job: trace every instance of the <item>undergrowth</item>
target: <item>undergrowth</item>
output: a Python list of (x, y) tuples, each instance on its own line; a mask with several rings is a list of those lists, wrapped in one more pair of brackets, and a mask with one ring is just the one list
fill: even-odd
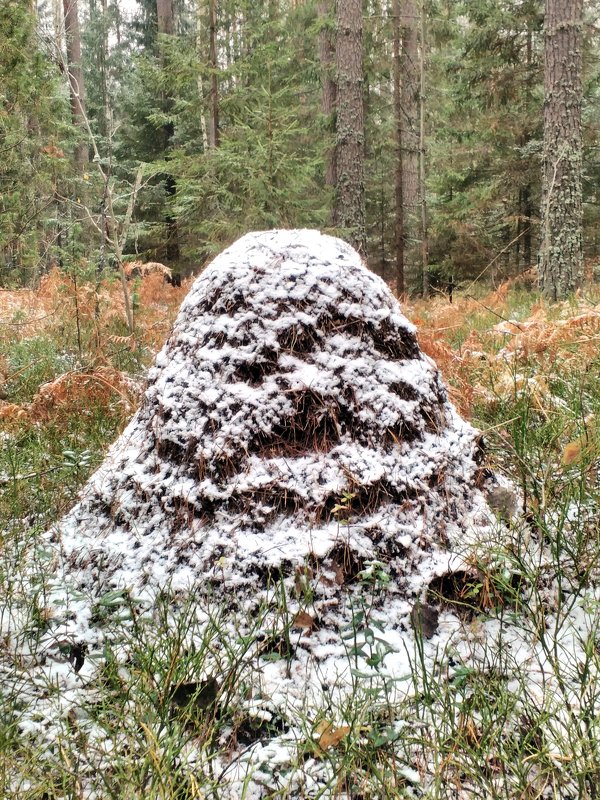
[[(424, 654), (433, 645), (418, 632), (408, 674), (392, 683), (385, 669), (386, 645), (369, 622), (369, 597), (386, 582), (385, 565), (372, 564), (359, 575), (364, 597), (345, 636), (352, 693), (331, 692), (327, 705), (292, 716), (267, 711), (263, 698), (249, 697), (250, 674), (270, 659), (285, 659), (298, 625), (275, 585), (270, 608), (254, 610), (233, 639), (223, 624), (224, 607), (193, 608), (193, 597), (182, 600), (177, 614), (166, 595), (142, 611), (125, 592), (103, 597), (96, 610), (106, 625), (118, 628), (130, 654), (125, 667), (108, 644), (88, 655), (102, 665), (81, 720), (75, 715), (56, 721), (60, 733), (52, 747), (42, 746), (21, 723), (28, 700), (25, 664), (15, 664), (5, 641), (0, 644), (0, 796), (35, 800), (66, 798), (219, 798), (227, 774), (227, 753), (264, 743), (261, 758), (250, 766), (239, 797), (262, 797), (429, 798), (598, 798), (600, 794), (600, 590), (599, 460), (600, 376), (600, 305), (586, 297), (548, 309), (525, 287), (506, 285), (491, 295), (424, 302), (406, 310), (419, 327), (421, 347), (438, 362), (456, 405), (482, 430), (490, 466), (511, 478), (519, 489), (522, 520), (514, 529), (510, 545), (485, 541), (472, 556), (475, 580), (454, 601), (470, 649), (448, 646), (436, 655), (433, 673)], [(43, 638), (47, 623), (44, 593), (49, 579), (40, 534), (67, 509), (135, 408), (141, 392), (143, 371), (164, 339), (183, 294), (154, 274), (139, 280), (136, 334), (126, 333), (116, 285), (86, 286), (53, 272), (37, 293), (0, 293), (0, 587), (4, 628), (19, 625), (32, 640)], [(501, 494), (494, 507), (502, 519), (512, 516)], [(522, 641), (533, 645), (534, 660), (523, 661)], [(494, 621), (495, 637), (482, 636), (482, 623)], [(366, 659), (371, 671), (362, 673), (358, 659)], [(268, 749), (271, 738), (278, 737), (279, 750)]]

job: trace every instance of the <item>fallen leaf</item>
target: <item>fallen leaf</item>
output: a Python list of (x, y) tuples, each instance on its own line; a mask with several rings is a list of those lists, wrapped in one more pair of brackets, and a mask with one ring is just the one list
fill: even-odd
[(321, 750), (325, 751), (332, 747), (337, 747), (340, 743), (350, 732), (351, 728), (348, 726), (343, 726), (334, 729), (331, 724), (325, 722), (325, 724), (318, 740), (318, 744)]
[(302, 611), (295, 616), (293, 623), (293, 628), (300, 628), (304, 629), (311, 630), (316, 627), (316, 622), (314, 618), (306, 612)]

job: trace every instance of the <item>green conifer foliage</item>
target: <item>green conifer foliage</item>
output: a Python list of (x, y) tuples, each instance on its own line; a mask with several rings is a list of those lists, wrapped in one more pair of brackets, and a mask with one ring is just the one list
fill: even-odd
[[(37, 5), (53, 33), (45, 39), (28, 1), (0, 0), (0, 283), (31, 280), (56, 260), (66, 266), (111, 267), (111, 227), (124, 217), (140, 163), (144, 164), (142, 186), (136, 198), (125, 254), (167, 262), (184, 270), (199, 268), (208, 256), (250, 229), (305, 226), (331, 229), (334, 211), (336, 96), (332, 50), (336, 32), (334, 0), (173, 0), (174, 32), (158, 34), (157, 1), (79, 0), (88, 120), (94, 140), (86, 139), (92, 160), (78, 176), (68, 158), (77, 140), (68, 107), (68, 87), (50, 2), (39, 0)], [(542, 64), (543, 0), (421, 0), (413, 7), (425, 10), (425, 131), (426, 201), (430, 239), (429, 260), (433, 291), (477, 277), (492, 283), (522, 272), (533, 264), (539, 244), (543, 97)], [(369, 266), (389, 280), (393, 279), (398, 243), (396, 206), (399, 144), (394, 109), (394, 5), (388, 0), (362, 0), (366, 255)], [(598, 255), (598, 68), (597, 64), (599, 0), (588, 0), (584, 20), (583, 186), (584, 242), (587, 256)], [(418, 292), (415, 270), (407, 260), (406, 289)], [(419, 237), (406, 224), (403, 229), (415, 250)], [(178, 253), (169, 260), (169, 242), (177, 241)]]
[[(324, 186), (324, 153), (329, 140), (323, 134), (319, 112), (321, 91), (317, 58), (315, 9), (312, 4), (301, 5), (280, 15), (275, 13), (274, 4), (245, 4), (240, 12), (239, 5), (222, 3), (217, 21), (220, 62), (220, 134), (218, 147), (204, 151), (200, 136), (196, 142), (196, 149), (181, 147), (173, 154), (178, 163), (178, 214), (188, 235), (189, 255), (196, 256), (219, 250), (224, 244), (248, 230), (278, 227), (323, 227), (328, 217), (328, 194)], [(200, 104), (197, 99), (192, 107), (183, 109), (177, 128), (192, 112), (198, 121)], [(202, 66), (207, 84), (211, 73), (205, 62)]]
[(445, 278), (474, 278), (498, 255), (486, 277), (506, 277), (531, 266), (540, 188), (539, 153), (541, 145), (541, 14), (538, 0), (513, 1), (482, 0), (477, 3), (441, 3), (431, 31), (438, 37), (432, 58), (431, 137), (431, 174), (433, 243), (431, 255), (434, 268)]
[(29, 5), (17, 0), (4, 0), (0, 7), (0, 285), (27, 282), (47, 263), (53, 243), (55, 230), (53, 224), (55, 194), (58, 182), (69, 169), (62, 150), (69, 131), (66, 97), (59, 90), (56, 71), (43, 49), (36, 28), (36, 21)]

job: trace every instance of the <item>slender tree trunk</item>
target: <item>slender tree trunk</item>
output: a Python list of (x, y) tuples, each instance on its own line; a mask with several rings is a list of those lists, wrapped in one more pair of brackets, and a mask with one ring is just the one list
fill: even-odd
[(528, 269), (532, 264), (532, 229), (533, 207), (531, 196), (531, 187), (528, 185), (523, 188), (523, 212), (524, 222), (526, 226), (523, 236), (523, 251), (524, 263)]
[(198, 72), (197, 83), (198, 93), (201, 105), (200, 112), (200, 120), (204, 153), (208, 150), (208, 128), (205, 111), (205, 101), (204, 84), (202, 72), (204, 64), (204, 49), (202, 31), (202, 20), (203, 4), (202, 0), (196, 0), (196, 52), (198, 60)]
[[(531, 184), (527, 183), (522, 187), (521, 196), (521, 208), (520, 215), (522, 220), (523, 256), (523, 263), (528, 270), (532, 265), (532, 233), (533, 209)], [(532, 18), (530, 14), (527, 21), (526, 56), (526, 62), (527, 70), (525, 83), (526, 101), (529, 106), (532, 102), (536, 76), (534, 62)], [(526, 145), (525, 137), (521, 144)], [(528, 140), (532, 134), (529, 132)]]
[(540, 287), (542, 294), (551, 301), (564, 298), (581, 284), (583, 268), (582, 239), (582, 93), (583, 0), (546, 0), (545, 7), (544, 90), (544, 127), (541, 226), (541, 244), (538, 258)]
[(87, 132), (85, 121), (85, 93), (84, 80), (81, 59), (81, 40), (78, 13), (78, 0), (63, 0), (67, 64), (70, 93), (71, 111), (73, 122), (80, 132), (80, 140), (75, 147), (74, 154), (75, 165), (82, 174), (89, 160), (88, 146), (86, 142)]
[(419, 49), (419, 17), (417, 0), (400, 0), (401, 52), (401, 113), (402, 127), (400, 135), (402, 142), (402, 187), (404, 218), (403, 244), (404, 248), (404, 266), (409, 287), (413, 291), (421, 292), (421, 257), (419, 250), (421, 215), (419, 187), (420, 129), (419, 118), (420, 96)]
[(101, 134), (108, 138), (111, 132), (111, 112), (109, 99), (108, 82), (108, 74), (107, 61), (109, 49), (107, 17), (107, 0), (101, 0), (102, 10), (102, 34), (99, 46), (99, 65), (101, 84), (101, 97), (102, 103), (101, 126)]
[(54, 30), (54, 46), (60, 62), (62, 62), (64, 27), (64, 18), (61, 0), (52, 0), (53, 32)]
[(100, 9), (97, 0), (89, 0), (89, 8), (90, 18), (96, 25), (99, 32), (94, 41), (93, 47), (98, 71), (101, 106), (97, 121), (100, 135), (106, 139), (109, 134), (109, 125), (110, 111), (108, 93), (108, 82), (107, 67), (108, 45), (107, 8), (107, 0), (100, 0)]
[(213, 149), (219, 147), (219, 102), (218, 67), (216, 37), (216, 0), (209, 0), (209, 64), (211, 72), (210, 91), (210, 110), (208, 130), (208, 140), (209, 148)]
[(337, 180), (334, 220), (337, 226), (348, 230), (348, 238), (355, 248), (364, 255), (366, 250), (364, 163), (364, 149), (365, 145), (364, 130), (362, 44), (362, 0), (337, 0), (336, 70), (337, 74), (336, 162)]
[(396, 144), (395, 193), (395, 223), (394, 230), (395, 270), (395, 278), (396, 294), (401, 298), (405, 292), (404, 260), (405, 248), (404, 221), (403, 172), (403, 119), (401, 71), (402, 67), (401, 54), (401, 43), (400, 0), (393, 0), (393, 52), (394, 96), (394, 109)]
[(423, 297), (427, 298), (429, 294), (429, 253), (427, 197), (426, 190), (426, 127), (425, 123), (426, 63), (426, 24), (424, 3), (421, 2), (420, 46), (419, 109), (419, 193), (421, 216), (421, 254), (422, 288)]
[[(335, 131), (336, 85), (334, 76), (335, 64), (335, 49), (333, 44), (331, 28), (332, 16), (331, 0), (319, 0), (318, 7), (318, 14), (320, 26), (318, 43), (322, 90), (321, 99), (321, 110), (325, 118), (326, 131), (333, 135)], [(335, 188), (336, 180), (335, 147), (330, 147), (326, 153), (325, 185)]]
[[(180, 256), (179, 239), (177, 221), (170, 207), (174, 200), (177, 192), (176, 180), (172, 174), (168, 173), (165, 176), (165, 190), (167, 198), (167, 212), (165, 218), (167, 229), (167, 238), (165, 250), (165, 259), (168, 264), (176, 263)], [(173, 0), (156, 0), (158, 31), (158, 35), (173, 35), (175, 30)], [(174, 127), (172, 122), (168, 122), (162, 127), (163, 139), (163, 147), (165, 154), (165, 159), (168, 160), (168, 152), (174, 133)], [(165, 96), (163, 100), (166, 110), (170, 109), (172, 102)], [(165, 67), (163, 58), (163, 69)]]

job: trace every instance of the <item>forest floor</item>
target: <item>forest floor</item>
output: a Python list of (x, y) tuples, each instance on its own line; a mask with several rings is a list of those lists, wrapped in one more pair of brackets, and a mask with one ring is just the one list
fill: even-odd
[[(562, 620), (582, 597), (594, 607), (591, 617), (598, 622), (599, 519), (600, 407), (600, 289), (594, 286), (571, 301), (547, 307), (530, 285), (510, 281), (491, 293), (458, 294), (450, 304), (445, 296), (403, 306), (404, 313), (418, 326), (420, 346), (437, 362), (457, 409), (484, 433), (490, 466), (510, 478), (520, 490), (526, 523), (543, 537), (555, 559), (554, 574), (527, 574), (528, 584), (547, 589), (550, 580), (558, 583), (553, 620)], [(32, 539), (58, 519), (73, 503), (78, 492), (136, 408), (142, 392), (144, 371), (162, 345), (190, 282), (177, 289), (165, 283), (162, 273), (150, 274), (130, 281), (136, 316), (136, 333), (128, 335), (118, 281), (94, 284), (56, 271), (45, 277), (38, 291), (0, 291), (0, 597), (7, 599), (20, 591), (32, 552)], [(365, 729), (350, 737), (351, 726), (332, 727), (326, 716), (306, 724), (313, 727), (314, 754), (332, 763), (337, 784), (321, 797), (378, 797), (595, 798), (599, 797), (600, 631), (596, 626), (582, 633), (580, 662), (573, 667), (558, 650), (558, 638), (540, 618), (538, 633), (560, 691), (554, 707), (527, 695), (527, 684), (510, 684), (494, 669), (495, 653), (489, 653), (489, 670), (459, 670), (444, 686), (428, 682), (426, 674), (415, 675), (414, 724), (410, 730), (413, 764), (409, 770), (393, 761), (399, 727), (377, 736)], [(142, 692), (133, 692), (116, 673), (107, 677), (106, 704), (120, 691), (129, 705), (119, 721), (124, 736), (145, 736), (145, 759), (120, 760), (101, 797), (154, 798), (219, 797), (218, 780), (183, 769), (180, 753), (158, 745), (147, 719)], [(0, 687), (0, 796), (41, 800), (87, 797), (79, 777), (86, 763), (85, 747), (77, 747), (76, 720), (71, 744), (58, 744), (51, 771), (42, 767), (36, 747), (18, 725), (19, 700)], [(186, 736), (199, 736), (209, 749), (219, 727), (237, 724), (202, 713), (202, 695), (194, 715), (163, 722)], [(496, 607), (519, 607), (518, 587), (495, 585)], [(32, 617), (43, 628), (45, 608), (42, 594), (31, 596)], [(151, 693), (153, 667), (149, 659), (147, 681), (146, 705)], [(481, 585), (493, 583), (480, 567)], [(356, 789), (356, 775), (364, 782), (362, 793)], [(282, 791), (272, 797), (298, 796)]]

